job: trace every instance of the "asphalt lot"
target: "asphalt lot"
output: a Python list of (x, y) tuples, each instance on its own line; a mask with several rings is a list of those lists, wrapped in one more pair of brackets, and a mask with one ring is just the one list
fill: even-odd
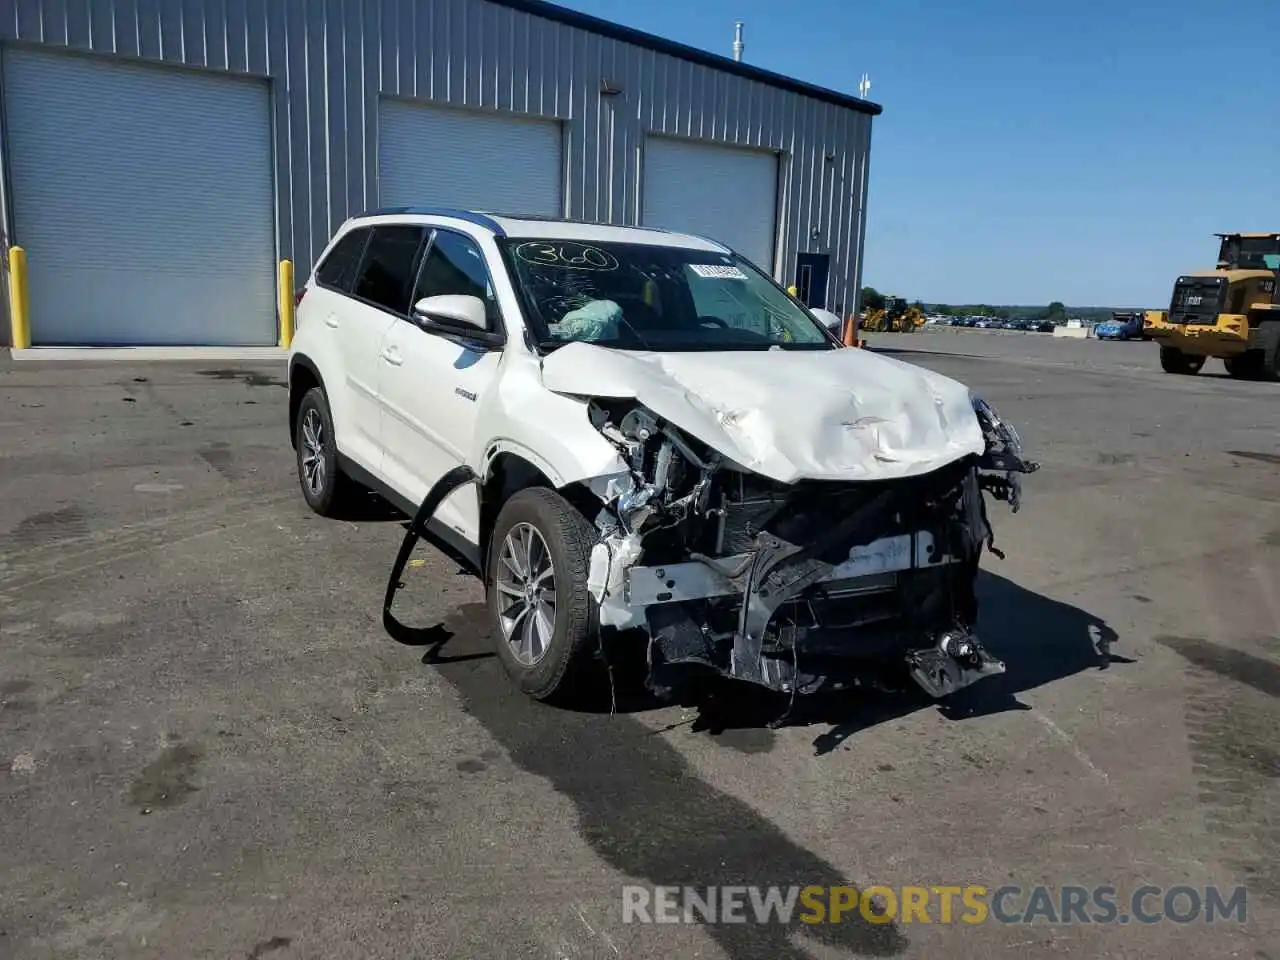
[[(870, 337), (872, 345), (970, 382), (1015, 423), (1044, 470), (1029, 479), (1022, 513), (991, 505), (1003, 559), (984, 560), (982, 635), (1010, 667), (943, 708), (908, 696), (816, 700), (780, 731), (740, 703), (700, 708), (635, 705), (614, 716), (541, 707), (515, 694), (488, 651), (478, 584), (425, 548), (400, 601), (404, 621), (438, 627), (429, 646), (398, 645), (380, 627), (381, 596), (402, 520), (376, 504), (342, 522), (311, 516), (296, 488), (281, 365), (0, 362), (0, 951), (2, 958), (747, 958), (1071, 956), (1280, 958), (1280, 385), (1231, 382), (1214, 363), (1199, 378), (1162, 375), (1152, 345), (945, 333)], [(1248, 924), (868, 924), (809, 927), (622, 924), (622, 884), (1113, 885), (1127, 892), (1143, 884), (1248, 886)]]

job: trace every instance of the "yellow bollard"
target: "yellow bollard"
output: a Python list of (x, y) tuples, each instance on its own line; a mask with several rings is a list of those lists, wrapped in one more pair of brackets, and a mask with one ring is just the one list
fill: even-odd
[(27, 265), (25, 250), (19, 246), (11, 246), (8, 254), (9, 272), (9, 301), (11, 321), (11, 344), (14, 349), (25, 349), (31, 346)]
[(294, 274), (293, 265), (290, 260), (285, 259), (280, 261), (278, 271), (278, 301), (280, 346), (286, 349), (290, 347), (294, 333)]

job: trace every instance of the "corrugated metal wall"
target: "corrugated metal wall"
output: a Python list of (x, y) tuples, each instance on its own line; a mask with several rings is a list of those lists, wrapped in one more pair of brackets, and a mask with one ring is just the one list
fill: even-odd
[[(647, 132), (717, 140), (775, 150), (782, 154), (779, 216), (780, 246), (779, 278), (790, 282), (797, 250), (832, 253), (829, 301), (851, 308), (860, 277), (871, 116), (483, 0), (0, 0), (0, 40), (47, 44), (269, 77), (273, 86), (280, 256), (292, 258), (302, 275), (344, 217), (377, 205), (377, 96), (413, 97), (475, 109), (513, 110), (566, 121), (566, 199), (568, 216), (624, 224), (639, 222), (639, 154)], [(602, 77), (623, 90), (614, 97), (599, 95)]]

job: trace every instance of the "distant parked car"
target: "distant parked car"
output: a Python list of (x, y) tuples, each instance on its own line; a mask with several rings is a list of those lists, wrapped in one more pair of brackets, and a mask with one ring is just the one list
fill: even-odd
[(1046, 319), (1038, 323), (1035, 328), (1037, 332), (1046, 333), (1052, 333), (1054, 330), (1056, 325)]
[(1113, 312), (1111, 319), (1098, 323), (1094, 330), (1095, 336), (1099, 339), (1125, 340), (1142, 338), (1144, 314), (1140, 312)]

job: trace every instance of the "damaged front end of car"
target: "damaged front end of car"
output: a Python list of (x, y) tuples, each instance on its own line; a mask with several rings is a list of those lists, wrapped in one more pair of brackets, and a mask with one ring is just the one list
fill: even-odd
[(1019, 509), (1021, 476), (1039, 468), (1023, 456), (1018, 434), (979, 398), (972, 403), (986, 443), (982, 455), (967, 455), (921, 475), (879, 480), (800, 480), (786, 484), (747, 469), (632, 399), (594, 398), (586, 405), (591, 423), (618, 451), (630, 470), (598, 488), (602, 506), (594, 520), (601, 537), (592, 552), (588, 582), (603, 628), (647, 634), (650, 688), (665, 695), (704, 675), (727, 677), (792, 695), (873, 683), (889, 667), (903, 668), (929, 694), (938, 699), (1005, 668), (983, 648), (976, 634), (977, 604), (974, 589), (981, 552), (995, 547), (985, 508), (985, 492)]

